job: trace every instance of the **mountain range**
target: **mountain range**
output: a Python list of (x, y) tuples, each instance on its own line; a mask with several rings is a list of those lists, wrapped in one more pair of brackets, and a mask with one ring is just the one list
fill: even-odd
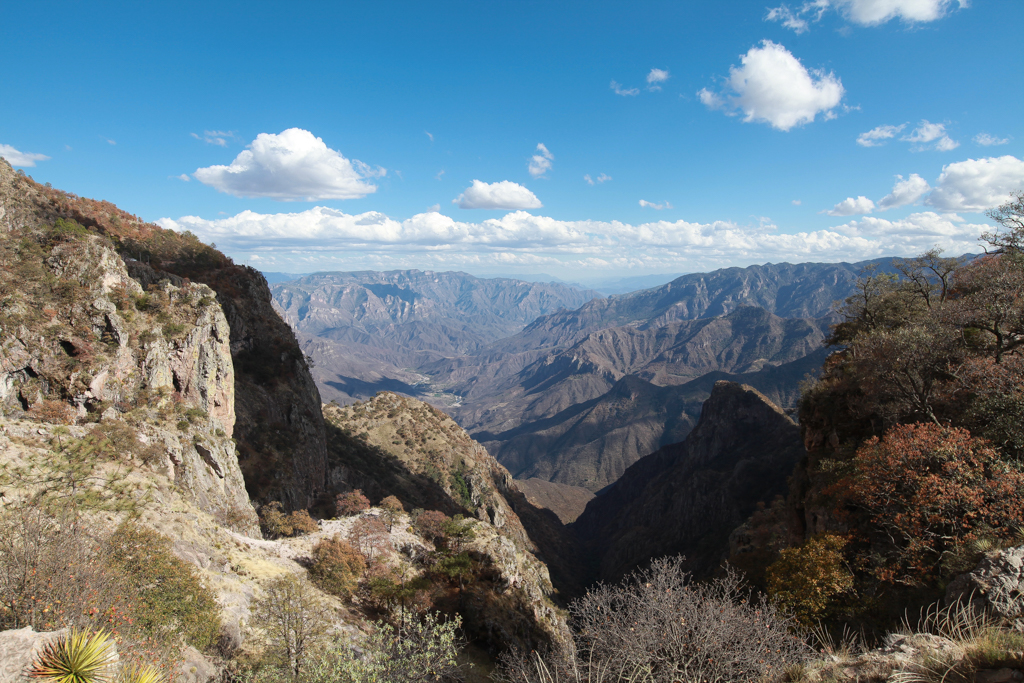
[[(344, 402), (366, 399), (382, 389), (423, 399), (447, 411), (519, 479), (534, 479), (534, 492), (546, 481), (598, 491), (615, 481), (631, 463), (663, 446), (683, 440), (696, 423), (701, 407), (716, 380), (729, 379), (755, 387), (785, 409), (794, 409), (801, 380), (817, 371), (826, 354), (820, 342), (837, 319), (832, 304), (852, 294), (859, 274), (866, 266), (887, 267), (888, 258), (850, 264), (770, 264), (684, 275), (658, 287), (607, 297), (559, 283), (532, 283), (509, 279), (480, 279), (465, 274), (415, 271), (320, 273), (272, 285), (275, 306), (296, 332), (323, 397)], [(557, 510), (570, 520), (583, 509), (578, 504)], [(555, 499), (585, 501), (586, 495), (567, 497), (550, 490)]]

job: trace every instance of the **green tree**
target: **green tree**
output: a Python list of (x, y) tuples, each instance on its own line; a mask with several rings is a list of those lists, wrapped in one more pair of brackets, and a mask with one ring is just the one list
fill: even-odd
[(845, 538), (830, 534), (824, 534), (812, 538), (801, 547), (782, 549), (779, 559), (767, 568), (767, 585), (769, 593), (779, 606), (794, 613), (798, 620), (807, 626), (812, 627), (822, 620), (838, 615), (854, 595), (854, 574), (847, 565), (843, 552), (848, 542)]
[(270, 658), (279, 667), (287, 671), (295, 678), (299, 678), (311, 662), (312, 655), (325, 639), (330, 622), (330, 612), (315, 589), (307, 580), (289, 573), (272, 580), (263, 585), (263, 596), (254, 605), (254, 624), (264, 630), (268, 641)]

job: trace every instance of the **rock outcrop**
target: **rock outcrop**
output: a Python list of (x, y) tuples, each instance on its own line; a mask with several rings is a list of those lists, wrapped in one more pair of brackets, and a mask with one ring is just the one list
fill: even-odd
[[(116, 279), (105, 283), (126, 298), (151, 295), (162, 305), (171, 295), (164, 285), (200, 293), (199, 300), (218, 309), (219, 320), (172, 320), (171, 334), (177, 339), (184, 325), (188, 337), (193, 324), (210, 331), (221, 355), (190, 358), (187, 353), (175, 361), (161, 362), (165, 350), (178, 354), (182, 347), (153, 350), (154, 371), (179, 382), (174, 391), (191, 397), (204, 394), (207, 414), (222, 423), (224, 432), (232, 431), (249, 495), (263, 501), (278, 499), (291, 508), (309, 507), (324, 490), (326, 475), (326, 441), (318, 391), (293, 333), (274, 311), (267, 282), (255, 269), (239, 266), (189, 233), (177, 233), (143, 221), (106, 202), (94, 201), (40, 185), (0, 160), (0, 235), (23, 229), (38, 235), (49, 230), (53, 233), (42, 258), (53, 273), (68, 271), (64, 283), (84, 277), (75, 268), (98, 268)], [(105, 315), (104, 334), (120, 343), (128, 341), (116, 302), (106, 301), (104, 310), (79, 308), (90, 320)], [(105, 241), (104, 253), (81, 255), (77, 263), (66, 257), (83, 243), (73, 224), (52, 232), (58, 221), (74, 221), (92, 237), (91, 245)], [(225, 364), (229, 350), (234, 379), (217, 387), (200, 384), (219, 372), (210, 362)], [(7, 371), (0, 378), (0, 394), (9, 399), (14, 382)], [(6, 299), (7, 292), (0, 292), (4, 311), (21, 315), (27, 313)], [(110, 267), (113, 261), (125, 262), (134, 285), (123, 280), (124, 266), (116, 274)], [(74, 293), (74, 289), (45, 293), (56, 300)], [(35, 282), (42, 272), (26, 273), (22, 281)], [(194, 365), (196, 374), (190, 374), (174, 363)], [(158, 321), (164, 337), (168, 337), (167, 321)], [(65, 347), (69, 354), (78, 354), (77, 346)], [(10, 242), (12, 255), (22, 247)], [(234, 391), (234, 401), (229, 401), (225, 391)], [(195, 337), (193, 347), (204, 341)], [(60, 340), (74, 345), (74, 339)]]
[(30, 626), (20, 629), (0, 631), (0, 683), (23, 683), (28, 680), (27, 672), (32, 665), (34, 658), (45, 648), (48, 643), (64, 634), (66, 630), (43, 632), (36, 632)]
[(945, 598), (947, 604), (968, 603), (991, 614), (1018, 631), (1024, 632), (1024, 546), (989, 552), (979, 563), (975, 569), (954, 579), (947, 587)]
[[(469, 630), (497, 650), (515, 645), (526, 650), (570, 641), (565, 619), (553, 602), (554, 591), (543, 549), (530, 536), (545, 536), (528, 532), (519, 513), (529, 510), (535, 515), (542, 513), (531, 507), (508, 472), (449, 417), (426, 403), (382, 391), (368, 401), (347, 406), (324, 405), (324, 411), (331, 433), (331, 484), (337, 491), (360, 487), (375, 502), (387, 495), (396, 495), (408, 508), (437, 509), (451, 515), (460, 514), (477, 519), (476, 536), (467, 548), (495, 575), (485, 590), (467, 589), (462, 610)], [(527, 517), (533, 525), (539, 524), (535, 517)]]
[(797, 425), (754, 388), (720, 380), (714, 386), (709, 399), (705, 402), (697, 425), (683, 442), (665, 447), (633, 464), (618, 481), (590, 502), (571, 528), (580, 537), (594, 566), (591, 578), (614, 580), (655, 557), (671, 554), (684, 554), (687, 568), (700, 577), (714, 573), (728, 552), (728, 535), (760, 506), (785, 493), (787, 478), (804, 453)]

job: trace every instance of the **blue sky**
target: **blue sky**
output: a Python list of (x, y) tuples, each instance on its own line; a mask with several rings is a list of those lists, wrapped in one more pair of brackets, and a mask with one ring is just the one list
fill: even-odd
[(1007, 28), (1024, 24), (1024, 2), (1014, 0), (820, 0), (786, 3), (769, 2), (241, 3), (16, 3), (5, 7), (0, 39), (3, 69), (0, 153), (36, 179), (84, 196), (101, 198), (169, 227), (192, 230), (236, 258), (265, 270), (456, 269), (478, 274), (547, 273), (576, 281), (783, 261), (837, 261), (918, 252), (937, 245), (954, 252), (972, 250), (987, 221), (983, 212), (1024, 184), (1024, 46)]

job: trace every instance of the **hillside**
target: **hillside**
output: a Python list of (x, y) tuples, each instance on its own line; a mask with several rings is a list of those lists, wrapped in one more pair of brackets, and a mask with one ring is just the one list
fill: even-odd
[(751, 387), (718, 380), (704, 405), (697, 424), (684, 441), (664, 447), (634, 462), (616, 482), (591, 502), (571, 527), (585, 545), (595, 580), (616, 580), (655, 557), (678, 554), (686, 556), (685, 568), (701, 577), (713, 574), (729, 551), (729, 534), (756, 510), (786, 492), (787, 478), (804, 453), (797, 425), (764, 396)]

